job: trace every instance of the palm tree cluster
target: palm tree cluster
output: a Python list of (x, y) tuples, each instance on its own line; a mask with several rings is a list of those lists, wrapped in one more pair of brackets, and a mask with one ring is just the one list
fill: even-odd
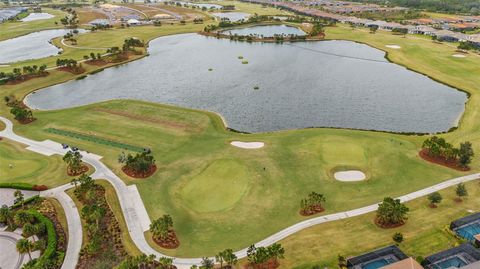
[(32, 236), (36, 235), (38, 236), (45, 235), (46, 231), (45, 225), (37, 220), (30, 212), (22, 209), (17, 211), (16, 212), (4, 204), (0, 209), (0, 223), (4, 223), (13, 230), (18, 227), (22, 227), (23, 232), (23, 236), (27, 238), (31, 237), (33, 241), (31, 241), (28, 239), (22, 239), (18, 240), (16, 246), (19, 253), (23, 254), (27, 253), (32, 261), (31, 252), (35, 250), (43, 250), (46, 248), (46, 244), (43, 239), (37, 240)]
[(124, 168), (128, 170), (132, 170), (134, 173), (138, 173), (143, 174), (148, 173), (155, 165), (155, 160), (154, 158), (149, 151), (145, 151), (141, 153), (136, 153), (135, 157), (129, 153), (127, 156), (121, 155), (122, 156), (118, 158), (120, 163), (124, 163)]
[(435, 158), (442, 158), (448, 161), (458, 161), (462, 167), (466, 167), (471, 161), (474, 155), (472, 144), (468, 142), (461, 143), (459, 148), (454, 147), (453, 145), (447, 142), (444, 138), (440, 138), (436, 136), (433, 136), (423, 142), (422, 148), (427, 151), (428, 155)]
[(78, 16), (75, 10), (71, 8), (62, 9), (70, 14), (61, 19), (60, 20), (61, 24), (67, 27), (76, 27), (78, 24), (79, 23)]
[(319, 193), (313, 192), (311, 192), (307, 197), (307, 198), (302, 199), (300, 204), (301, 208), (301, 213), (307, 215), (323, 211), (323, 205), (326, 201), (326, 199), (324, 195)]
[(266, 247), (255, 247), (255, 245), (250, 246), (247, 251), (247, 256), (249, 263), (249, 268), (274, 268), (278, 267), (278, 259), (283, 259), (285, 251), (283, 247), (279, 243), (275, 243), (270, 246)]
[(27, 123), (32, 121), (35, 119), (31, 110), (21, 103), (15, 103), (11, 109), (10, 112), (18, 122)]
[(225, 249), (217, 254), (215, 257), (216, 262), (220, 264), (220, 269), (224, 268), (223, 263), (224, 265), (224, 262), (227, 266), (225, 268), (229, 268), (229, 269), (233, 268), (234, 265), (237, 264), (238, 260), (237, 256), (234, 253), (232, 249)]
[[(76, 175), (82, 172), (84, 165), (82, 161), (82, 156), (80, 152), (78, 151), (74, 151), (70, 150), (63, 156), (63, 160), (66, 164), (67, 162), (68, 173), (72, 175)], [(76, 182), (75, 180), (74, 183)]]
[(376, 220), (379, 225), (387, 227), (391, 226), (400, 225), (404, 224), (407, 219), (408, 219), (407, 214), (410, 209), (400, 202), (400, 199), (394, 199), (390, 197), (386, 197), (383, 201), (378, 207), (376, 216)]
[(148, 255), (143, 254), (133, 257), (129, 256), (116, 268), (121, 269), (170, 269), (177, 268), (173, 264), (173, 259), (165, 257), (161, 257), (157, 262), (155, 255)]
[(124, 43), (122, 47), (123, 49), (123, 51), (127, 51), (131, 50), (136, 47), (144, 47), (144, 42), (136, 38), (129, 38), (124, 40)]
[(56, 66), (59, 67), (66, 67), (74, 69), (78, 68), (78, 62), (74, 59), (57, 59), (56, 62)]
[(166, 214), (159, 218), (153, 221), (150, 225), (150, 230), (152, 233), (154, 238), (155, 238), (161, 241), (165, 241), (169, 239), (169, 234), (171, 233), (169, 232), (173, 230), (173, 220), (171, 216)]
[(15, 68), (10, 72), (0, 72), (0, 83), (5, 83), (11, 81), (25, 80), (27, 78), (36, 76), (45, 75), (47, 66), (44, 64), (39, 66), (35, 65), (30, 66), (28, 65), (21, 68)]

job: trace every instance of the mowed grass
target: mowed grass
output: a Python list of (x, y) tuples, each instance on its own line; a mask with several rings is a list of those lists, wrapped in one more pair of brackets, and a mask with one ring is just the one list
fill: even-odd
[(54, 156), (48, 157), (25, 149), (24, 145), (3, 138), (0, 142), (0, 182), (5, 183), (17, 182), (42, 185), (46, 185), (51, 188), (60, 185), (65, 184), (70, 182), (72, 178), (66, 174), (66, 166), (60, 156)]
[(251, 4), (238, 1), (227, 1), (212, 2), (215, 4), (224, 5), (234, 5), (235, 7), (234, 13), (235, 12), (242, 12), (251, 14), (264, 15), (293, 15), (293, 13), (289, 12), (289, 11), (277, 9), (272, 7), (259, 5), (257, 4)]
[[(323, 193), (327, 196), (326, 214), (376, 203), (386, 196), (398, 196), (462, 174), (462, 173), (424, 162), (416, 155), (423, 138), (372, 132), (326, 129), (312, 129), (248, 135), (226, 132), (220, 119), (215, 114), (136, 101), (112, 101), (67, 110), (36, 112), (38, 120), (27, 126), (17, 126), (17, 132), (39, 140), (49, 138), (58, 142), (67, 143), (104, 156), (103, 161), (128, 183), (137, 185), (151, 218), (157, 218), (164, 214), (172, 215), (181, 244), (180, 248), (175, 250), (161, 250), (169, 254), (181, 256), (197, 256), (212, 255), (220, 249), (229, 248), (240, 249), (279, 230), (304, 219), (298, 213), (300, 200), (312, 191)], [(142, 180), (128, 178), (121, 171), (117, 158), (121, 151), (110, 147), (48, 133), (45, 128), (61, 128), (66, 130), (82, 132), (117, 141), (132, 143), (151, 148), (157, 161), (158, 171), (150, 178)], [(330, 169), (342, 165), (360, 167), (369, 174), (369, 180), (357, 183), (344, 183), (336, 181), (330, 175)], [(233, 147), (228, 143), (233, 140), (265, 141), (266, 147), (256, 150), (247, 150)], [(345, 158), (336, 157), (336, 148), (345, 154)]]
[[(152, 219), (168, 214), (172, 215), (181, 244), (179, 249), (162, 251), (171, 255), (190, 257), (212, 255), (225, 248), (241, 249), (305, 218), (298, 214), (300, 200), (312, 191), (324, 193), (327, 198), (325, 214), (351, 209), (379, 202), (385, 196), (399, 196), (457, 176), (466, 174), (425, 162), (418, 157), (417, 153), (425, 137), (409, 136), (375, 132), (332, 129), (311, 129), (286, 131), (264, 134), (240, 134), (225, 131), (220, 118), (211, 113), (135, 101), (113, 101), (66, 110), (34, 112), (38, 120), (28, 125), (16, 125), (16, 131), (28, 137), (41, 140), (46, 138), (79, 146), (83, 149), (103, 155), (105, 163), (128, 184), (136, 184)], [(480, 150), (477, 110), (480, 76), (476, 76), (480, 62), (475, 56), (459, 59), (451, 57), (455, 49), (444, 44), (437, 44), (424, 38), (395, 36), (381, 31), (374, 35), (365, 30), (353, 30), (339, 26), (327, 29), (327, 38), (352, 39), (388, 51), (390, 59), (439, 80), (470, 92), (472, 96), (458, 130), (443, 136), (455, 144), (467, 140), (473, 141), (476, 152)], [(208, 174), (217, 178), (207, 179), (213, 182), (223, 182), (225, 171), (238, 171), (238, 163), (248, 168), (249, 186), (245, 194), (228, 209), (202, 213), (186, 200), (182, 192), (187, 184), (201, 176), (201, 171), (212, 166)], [(132, 179), (122, 174), (117, 159), (120, 151), (109, 147), (47, 133), (45, 128), (56, 128), (85, 133), (124, 143), (130, 143), (151, 148), (157, 161), (158, 171), (150, 178), (142, 180)], [(132, 27), (85, 35), (79, 38), (79, 45), (91, 44), (101, 46), (122, 43), (125, 36), (135, 36), (149, 40), (155, 36), (191, 31), (196, 26), (188, 25), (167, 27)], [(20, 97), (33, 90), (70, 79), (70, 75), (53, 72), (49, 77), (32, 80), (16, 86), (0, 86), (5, 94), (13, 93)], [(331, 170), (340, 166), (361, 168), (369, 177), (367, 181), (354, 183), (336, 182), (331, 176)], [(257, 151), (234, 148), (228, 143), (233, 140), (263, 141), (267, 145)], [(216, 191), (207, 189), (207, 193), (189, 193), (196, 196), (199, 203), (207, 204)], [(402, 50), (391, 50), (384, 47), (388, 44), (402, 45)], [(472, 172), (478, 171), (480, 161), (477, 157), (472, 164)], [(0, 113), (9, 117), (6, 107), (2, 103)], [(220, 165), (212, 165), (220, 160), (231, 160)]]
[[(189, 178), (185, 186), (181, 187), (180, 192), (181, 200), (191, 209), (200, 213), (214, 212), (228, 209), (241, 199), (250, 186), (250, 178), (248, 174), (248, 168), (236, 161), (230, 160), (217, 160), (210, 164), (205, 170), (201, 171), (199, 175)], [(208, 194), (208, 199), (205, 199), (205, 194)]]
[[(63, 28), (59, 20), (68, 14), (62, 11), (49, 8), (42, 8), (42, 12), (50, 14), (56, 16), (49, 19), (32, 21), (28, 22), (23, 22), (19, 21), (2, 23), (0, 25), (0, 41), (8, 39), (38, 31), (50, 29)], [(55, 25), (56, 20), (59, 24)]]
[(338, 255), (349, 257), (356, 256), (375, 249), (394, 244), (392, 237), (394, 233), (399, 232), (404, 235), (404, 240), (399, 246), (407, 255), (415, 257), (424, 257), (455, 246), (460, 243), (447, 228), (450, 222), (458, 218), (471, 214), (469, 211), (473, 210), (477, 211), (480, 206), (480, 186), (478, 180), (466, 184), (470, 196), (461, 203), (454, 202), (456, 188), (452, 187), (440, 192), (444, 199), (437, 209), (429, 208), (427, 198), (420, 198), (405, 204), (410, 208), (408, 223), (402, 227), (391, 229), (383, 229), (378, 227), (373, 223), (374, 213), (348, 219), (318, 225), (304, 230), (285, 239), (280, 242), (286, 249), (285, 260), (281, 261), (281, 268), (300, 268), (309, 269), (316, 264), (321, 268), (337, 268)]

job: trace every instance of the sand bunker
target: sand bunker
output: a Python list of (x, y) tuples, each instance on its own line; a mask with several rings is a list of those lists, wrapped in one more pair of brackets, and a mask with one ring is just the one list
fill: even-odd
[(402, 48), (398, 45), (386, 45), (387, 48), (398, 49)]
[(461, 58), (465, 58), (466, 56), (467, 55), (459, 54), (453, 54), (452, 57)]
[(335, 172), (334, 175), (335, 179), (341, 181), (350, 182), (357, 181), (361, 181), (366, 179), (366, 175), (361, 171), (357, 170), (349, 170), (347, 171), (343, 171)]
[(262, 142), (246, 142), (236, 141), (232, 141), (230, 144), (234, 146), (239, 148), (250, 149), (258, 149), (264, 147), (264, 143)]

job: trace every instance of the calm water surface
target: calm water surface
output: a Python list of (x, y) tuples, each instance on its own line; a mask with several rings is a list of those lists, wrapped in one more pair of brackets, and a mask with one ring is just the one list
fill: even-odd
[(244, 36), (251, 35), (268, 37), (272, 37), (276, 35), (297, 35), (299, 36), (307, 34), (299, 28), (285, 25), (265, 25), (263, 26), (256, 26), (252, 27), (240, 28), (229, 30), (223, 32), (224, 34), (239, 35)]
[(22, 22), (26, 22), (40, 20), (53, 18), (54, 16), (48, 13), (30, 13), (29, 15), (21, 20)]
[[(61, 50), (49, 42), (50, 40), (64, 35), (70, 32), (72, 30), (64, 29), (57, 29), (55, 30), (47, 30), (36, 32), (15, 38), (9, 39), (4, 41), (0, 41), (0, 63), (8, 63), (33, 59), (37, 59), (55, 55)], [(81, 33), (86, 31), (82, 29), (79, 29), (80, 34)]]
[(228, 19), (232, 22), (234, 22), (242, 20), (245, 20), (251, 15), (247, 13), (237, 12), (227, 12), (221, 13), (223, 12), (219, 12), (217, 13), (211, 13), (215, 16), (221, 19), (223, 18), (227, 18)]
[[(428, 78), (386, 61), (383, 52), (364, 45), (346, 41), (331, 41), (277, 44), (236, 42), (224, 39), (210, 38), (194, 34), (185, 34), (158, 38), (152, 41), (149, 48), (150, 56), (137, 61), (109, 69), (81, 80), (69, 82), (47, 88), (27, 97), (26, 102), (34, 108), (47, 109), (57, 109), (73, 107), (113, 99), (137, 99), (213, 111), (222, 114), (231, 128), (248, 132), (261, 132), (310, 127), (338, 127), (410, 132), (434, 132), (447, 130), (454, 125), (463, 111), (466, 98), (465, 94)], [(241, 64), (246, 59), (249, 64)]]

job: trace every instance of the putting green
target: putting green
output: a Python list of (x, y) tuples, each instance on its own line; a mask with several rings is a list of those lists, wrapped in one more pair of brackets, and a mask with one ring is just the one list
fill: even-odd
[(0, 140), (0, 182), (7, 182), (11, 183), (16, 182), (20, 182), (34, 184), (44, 184), (50, 187), (53, 187), (70, 182), (71, 178), (66, 175), (66, 167), (60, 156), (48, 157), (29, 151), (23, 148), (23, 145), (16, 143), (6, 139)]
[(327, 141), (323, 141), (321, 145), (321, 150), (322, 156), (324, 161), (330, 164), (343, 165), (361, 166), (365, 166), (366, 162), (366, 158), (364, 149), (361, 145), (353, 143), (348, 139), (334, 138)]
[(249, 187), (249, 179), (247, 167), (234, 160), (217, 160), (212, 163), (204, 170), (185, 185), (180, 191), (180, 195), (188, 207), (200, 213), (214, 212), (218, 211), (227, 210), (232, 207), (236, 202), (240, 200), (247, 191)]

